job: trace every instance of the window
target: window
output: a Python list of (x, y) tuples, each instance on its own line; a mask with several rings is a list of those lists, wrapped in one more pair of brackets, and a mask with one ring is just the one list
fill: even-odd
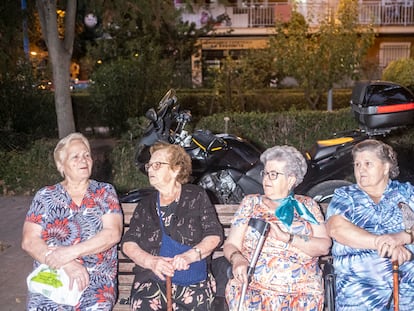
[(410, 56), (410, 45), (412, 45), (408, 42), (397, 42), (393, 43), (381, 43), (380, 45), (379, 58), (379, 65), (382, 69), (384, 68), (392, 61), (403, 58), (409, 58)]

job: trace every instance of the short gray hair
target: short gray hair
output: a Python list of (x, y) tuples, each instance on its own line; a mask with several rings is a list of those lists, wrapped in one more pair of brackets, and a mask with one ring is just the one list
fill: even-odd
[(305, 175), (307, 171), (307, 164), (305, 159), (303, 155), (295, 148), (291, 146), (284, 145), (282, 146), (276, 146), (269, 148), (263, 152), (260, 158), (261, 161), (265, 166), (268, 161), (278, 161), (287, 162), (283, 173), (289, 176), (296, 176), (296, 181), (294, 187), (298, 186), (302, 182)]
[(69, 144), (70, 143), (75, 140), (79, 140), (83, 142), (86, 146), (90, 154), (91, 150), (90, 145), (88, 140), (83, 134), (76, 132), (68, 135), (60, 140), (57, 144), (54, 150), (54, 158), (55, 164), (60, 174), (64, 177), (64, 173), (59, 169), (60, 165), (59, 164), (63, 162), (63, 160), (66, 155), (66, 149)]

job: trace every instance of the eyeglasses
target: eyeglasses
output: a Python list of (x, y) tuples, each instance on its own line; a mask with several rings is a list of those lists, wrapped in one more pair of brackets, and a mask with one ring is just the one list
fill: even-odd
[(263, 179), (266, 175), (269, 179), (270, 180), (275, 180), (277, 179), (279, 175), (286, 175), (284, 174), (279, 172), (273, 171), (265, 172), (267, 171), (262, 170), (260, 173)]
[(162, 165), (169, 165), (169, 163), (165, 162), (155, 161), (157, 162), (150, 163), (146, 163), (144, 167), (145, 167), (145, 171), (148, 172), (149, 168), (153, 167), (153, 170), (158, 170), (161, 166)]

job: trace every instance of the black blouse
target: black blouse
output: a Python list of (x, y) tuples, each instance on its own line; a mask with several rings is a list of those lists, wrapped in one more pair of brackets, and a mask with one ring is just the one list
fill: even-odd
[[(220, 245), (223, 240), (223, 229), (218, 219), (216, 211), (207, 194), (203, 188), (199, 186), (191, 184), (183, 184), (180, 197), (177, 203), (174, 202), (166, 207), (161, 207), (161, 212), (164, 222), (165, 231), (170, 237), (179, 242), (190, 246), (194, 246), (200, 242), (205, 236), (220, 236)], [(125, 242), (135, 242), (145, 251), (157, 257), (160, 249), (162, 232), (161, 233), (160, 220), (157, 210), (158, 196), (158, 190), (146, 196), (138, 203), (130, 222), (130, 228), (124, 235), (121, 241), (121, 248)], [(141, 282), (154, 277), (154, 274), (149, 270), (136, 265), (134, 271), (136, 275), (135, 280)]]

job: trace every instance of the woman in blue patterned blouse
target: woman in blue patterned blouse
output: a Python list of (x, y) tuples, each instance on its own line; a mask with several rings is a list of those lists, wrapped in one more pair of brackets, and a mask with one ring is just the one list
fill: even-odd
[(399, 173), (396, 154), (390, 146), (382, 142), (370, 139), (359, 143), (353, 148), (354, 170), (356, 184), (337, 189), (327, 211), (327, 224), (328, 232), (333, 239), (332, 253), (334, 260), (334, 266), (337, 277), (336, 282), (336, 310), (346, 311), (351, 310), (392, 310), (393, 302), (393, 281), (392, 262), (397, 261), (400, 266), (399, 303), (399, 310), (413, 310), (414, 300), (414, 263), (411, 259), (414, 249), (411, 228), (412, 224), (409, 219), (414, 208), (414, 187), (409, 183), (403, 183), (393, 180)]
[(26, 311), (48, 310), (73, 311), (112, 310), (117, 298), (117, 243), (121, 240), (122, 228), (122, 212), (115, 189), (111, 184), (90, 179), (93, 163), (90, 145), (86, 137), (80, 133), (72, 133), (58, 141), (54, 151), (54, 158), (57, 169), (63, 178), (61, 182), (44, 187), (37, 192), (27, 213), (23, 227), (22, 240), (22, 247), (34, 260), (34, 269), (44, 263), (53, 269), (62, 268), (68, 276), (70, 281), (70, 288), (76, 284), (79, 290), (84, 290), (77, 305), (60, 304), (48, 298), (42, 294), (29, 292)]

